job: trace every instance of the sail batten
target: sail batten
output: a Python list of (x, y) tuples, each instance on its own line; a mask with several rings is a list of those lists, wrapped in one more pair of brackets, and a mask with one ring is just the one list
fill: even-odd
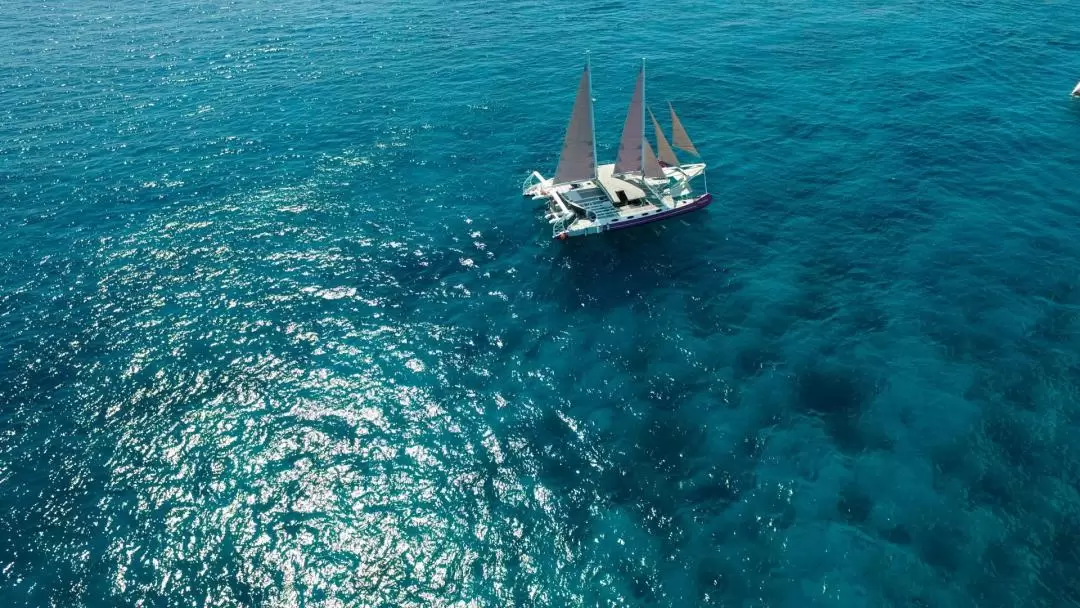
[(641, 173), (644, 165), (644, 85), (644, 67), (642, 67), (638, 77), (633, 96), (624, 123), (614, 170), (615, 174), (622, 174)]
[(596, 178), (597, 167), (591, 90), (591, 73), (590, 66), (587, 62), (580, 81), (573, 110), (567, 127), (562, 150), (554, 179), (554, 184), (561, 184), (585, 181)]
[(698, 152), (681, 123), (672, 105), (669, 103), (670, 113), (671, 111), (672, 128), (673, 132), (672, 137), (672, 144), (676, 147), (695, 155), (700, 156)]
[(657, 148), (659, 160), (669, 166), (677, 166), (680, 164), (678, 159), (665, 136), (663, 131), (655, 116), (650, 109), (649, 114), (654, 127), (654, 131), (657, 142)]

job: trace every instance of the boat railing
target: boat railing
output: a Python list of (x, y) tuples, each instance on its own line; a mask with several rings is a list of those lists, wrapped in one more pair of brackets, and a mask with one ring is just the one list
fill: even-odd
[(529, 195), (531, 190), (545, 181), (542, 175), (537, 171), (533, 171), (522, 183), (522, 191), (523, 195)]
[(566, 218), (558, 217), (552, 223), (552, 233), (553, 237), (556, 237), (567, 229), (567, 224), (568, 222)]

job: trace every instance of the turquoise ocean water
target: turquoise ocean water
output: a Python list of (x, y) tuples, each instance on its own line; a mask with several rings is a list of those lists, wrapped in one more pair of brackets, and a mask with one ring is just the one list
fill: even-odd
[[(0, 27), (0, 604), (13, 607), (194, 606), (1067, 606), (1080, 600), (1080, 104), (1067, 95), (1080, 76), (1080, 4), (1065, 0), (782, 0), (652, 3), (618, 1), (225, 1), (141, 3), (7, 0)], [(592, 52), (600, 156), (611, 161), (639, 59), (647, 56), (649, 98), (673, 101), (707, 161), (714, 205), (683, 218), (580, 242), (558, 243), (519, 185), (533, 168), (552, 174), (586, 48)]]

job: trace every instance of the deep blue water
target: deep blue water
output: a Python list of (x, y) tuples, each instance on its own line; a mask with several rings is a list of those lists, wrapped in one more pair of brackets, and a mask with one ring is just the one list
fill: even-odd
[[(258, 1), (126, 3), (93, 0), (7, 1), (0, 22), (0, 598), (4, 606), (1061, 606), (1080, 602), (1080, 103), (1067, 96), (1080, 75), (1080, 4), (1066, 0), (776, 0), (647, 4), (618, 1)], [(520, 197), (520, 182), (532, 169), (553, 172), (585, 49), (592, 50), (600, 156), (611, 161), (639, 57), (648, 56), (650, 98), (673, 101), (709, 164), (714, 206), (681, 219), (580, 242), (554, 243), (540, 210)]]

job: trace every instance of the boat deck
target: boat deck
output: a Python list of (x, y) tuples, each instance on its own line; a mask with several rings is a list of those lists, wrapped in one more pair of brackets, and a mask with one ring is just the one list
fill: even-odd
[(585, 212), (590, 219), (594, 218), (600, 220), (616, 219), (619, 215), (617, 210), (606, 193), (598, 187), (587, 187), (572, 190), (564, 194), (564, 199), (571, 205)]
[[(549, 191), (537, 190), (534, 196), (543, 196), (549, 200), (549, 217), (563, 217), (568, 223), (557, 226), (556, 231), (567, 231), (570, 235), (591, 234), (622, 227), (638, 225), (702, 206), (700, 195), (694, 195), (688, 184), (691, 179), (704, 173), (705, 166), (702, 162), (662, 168), (667, 180), (650, 179), (644, 183), (638, 177), (625, 178), (613, 174), (613, 164), (599, 165), (594, 179), (552, 187)], [(538, 177), (524, 188), (524, 192), (543, 187), (544, 178)]]

